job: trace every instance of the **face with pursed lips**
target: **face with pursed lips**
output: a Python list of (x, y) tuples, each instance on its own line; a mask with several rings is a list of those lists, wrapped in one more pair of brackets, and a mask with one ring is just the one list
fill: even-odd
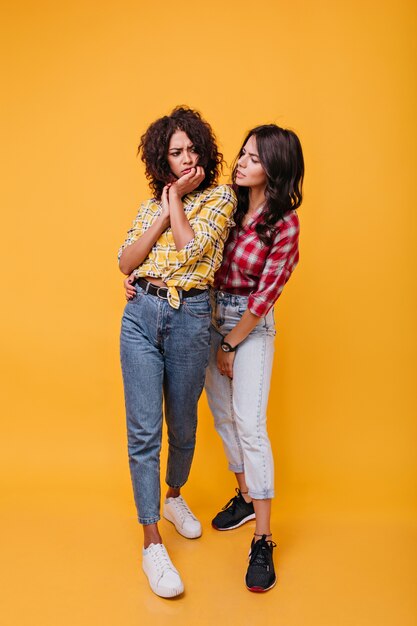
[(243, 147), (237, 163), (237, 166), (235, 176), (235, 183), (240, 186), (247, 187), (265, 187), (267, 182), (267, 177), (264, 169), (260, 161), (256, 138), (256, 135), (251, 135), (246, 143)]
[(180, 178), (191, 171), (191, 169), (197, 166), (199, 158), (199, 156), (194, 147), (192, 142), (184, 131), (178, 130), (172, 134), (169, 144), (167, 158), (167, 160), (171, 171), (176, 178)]

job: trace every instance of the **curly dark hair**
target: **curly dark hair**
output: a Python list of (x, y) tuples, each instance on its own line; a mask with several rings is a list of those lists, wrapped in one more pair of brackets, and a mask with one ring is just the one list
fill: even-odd
[(256, 225), (256, 230), (261, 241), (268, 246), (271, 242), (278, 223), (286, 213), (299, 207), (302, 201), (302, 189), (304, 174), (304, 162), (301, 144), (298, 137), (293, 131), (284, 129), (274, 124), (269, 124), (256, 127), (248, 132), (237, 157), (232, 167), (232, 178), (238, 199), (237, 209), (233, 219), (240, 227), (249, 207), (249, 188), (236, 185), (236, 173), (240, 156), (245, 145), (251, 136), (255, 136), (261, 164), (267, 176), (267, 180), (265, 192), (266, 204), (263, 216), (263, 222)]
[(198, 163), (205, 169), (205, 177), (197, 189), (205, 189), (216, 182), (223, 166), (223, 156), (218, 150), (214, 134), (209, 124), (203, 120), (199, 112), (186, 106), (177, 106), (169, 116), (165, 116), (153, 122), (142, 136), (139, 144), (138, 151), (146, 168), (146, 176), (155, 198), (159, 200), (164, 186), (172, 180), (172, 174), (167, 159), (169, 145), (172, 135), (179, 130), (184, 131), (192, 142), (199, 157)]

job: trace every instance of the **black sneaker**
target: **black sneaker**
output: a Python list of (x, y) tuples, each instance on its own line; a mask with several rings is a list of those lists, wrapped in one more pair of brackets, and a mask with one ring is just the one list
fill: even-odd
[(265, 592), (272, 588), (276, 582), (276, 577), (273, 560), (273, 549), (277, 545), (271, 540), (266, 540), (267, 535), (263, 535), (259, 541), (252, 540), (249, 558), (249, 565), (247, 571), (245, 580), (247, 589), (254, 592)]
[(248, 503), (245, 501), (239, 489), (236, 488), (237, 495), (232, 498), (215, 517), (212, 521), (212, 526), (216, 529), (221, 531), (234, 529), (255, 518), (255, 514), (253, 504), (252, 502)]

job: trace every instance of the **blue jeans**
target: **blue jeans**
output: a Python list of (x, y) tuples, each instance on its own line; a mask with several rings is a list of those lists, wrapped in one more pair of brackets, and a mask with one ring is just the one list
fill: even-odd
[(128, 439), (129, 464), (139, 522), (143, 524), (156, 523), (160, 518), (160, 455), (163, 415), (163, 399), (169, 446), (166, 481), (169, 486), (179, 488), (187, 481), (195, 447), (197, 419), (197, 403), (202, 391), (209, 353), (210, 335), (210, 302), (207, 290), (196, 296), (183, 299), (179, 309), (172, 308), (166, 300), (146, 293), (140, 286), (136, 285), (136, 296), (127, 303), (122, 320), (121, 337), (121, 359), (125, 397)]
[(235, 355), (232, 380), (220, 374), (217, 367), (216, 356), (222, 337), (228, 334), (241, 318), (247, 307), (248, 297), (229, 294), (219, 291), (212, 293), (213, 301), (211, 352), (206, 377), (206, 391), (210, 409), (214, 418), (215, 428), (221, 437), (230, 470), (237, 473), (244, 472), (249, 494), (254, 499), (268, 499), (274, 497), (274, 466), (272, 452), (267, 430), (267, 407), (273, 360), (275, 330), (273, 308), (264, 317), (259, 319), (258, 324), (238, 347)]

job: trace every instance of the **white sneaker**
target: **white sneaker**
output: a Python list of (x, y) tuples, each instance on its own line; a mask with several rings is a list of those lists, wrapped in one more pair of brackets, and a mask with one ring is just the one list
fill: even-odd
[(202, 532), (201, 524), (191, 511), (182, 496), (172, 497), (166, 499), (163, 508), (163, 517), (175, 525), (177, 531), (183, 536), (191, 539), (196, 538), (201, 536)]
[(163, 544), (150, 544), (147, 549), (143, 549), (143, 555), (142, 566), (144, 571), (148, 578), (149, 583), (152, 590), (156, 595), (167, 598), (176, 596), (180, 594), (184, 591), (184, 585), (177, 570), (173, 565)]

